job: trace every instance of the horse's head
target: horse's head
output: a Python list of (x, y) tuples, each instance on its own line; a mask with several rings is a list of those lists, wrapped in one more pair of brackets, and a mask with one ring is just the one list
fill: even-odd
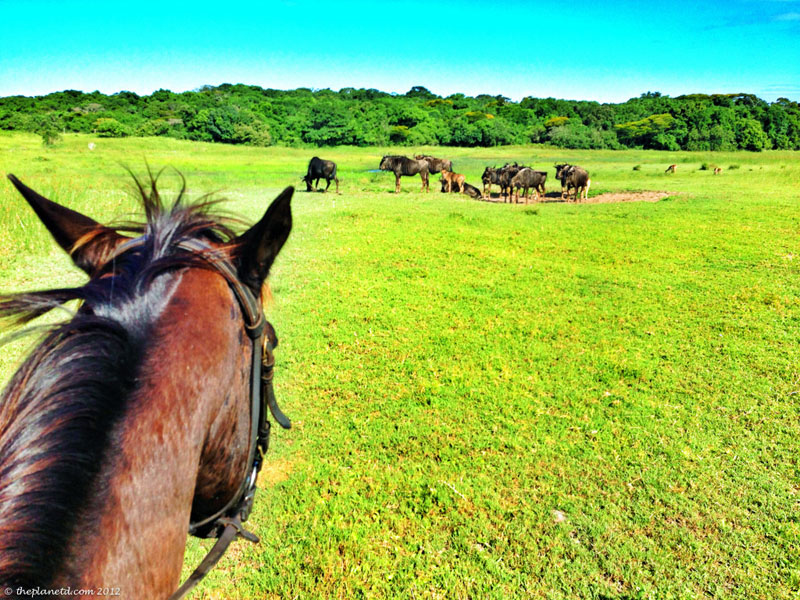
[[(112, 228), (51, 201), (9, 176), (60, 246), (90, 278), (84, 286), (8, 297), (0, 301), (0, 315), (16, 315), (19, 321), (29, 320), (70, 299), (83, 302), (75, 317), (48, 336), (16, 374), (0, 401), (0, 470), (8, 475), (0, 483), (0, 502), (9, 509), (0, 514), (0, 583), (15, 581), (22, 585), (78, 585), (117, 581), (130, 597), (166, 597), (177, 585), (188, 527), (223, 509), (232, 516), (230, 501), (244, 489), (241, 482), (249, 477), (257, 436), (251, 416), (259, 407), (251, 405), (251, 392), (260, 385), (262, 350), (267, 361), (278, 340), (261, 307), (262, 286), (291, 229), (291, 187), (280, 193), (257, 223), (239, 235), (209, 212), (211, 202), (188, 207), (179, 197), (171, 207), (163, 205), (153, 180), (149, 188), (138, 182), (148, 222), (139, 227)], [(31, 505), (25, 521), (3, 518)]]

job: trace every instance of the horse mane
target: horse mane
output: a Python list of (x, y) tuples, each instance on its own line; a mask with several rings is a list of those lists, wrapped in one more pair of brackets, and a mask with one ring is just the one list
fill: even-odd
[[(148, 171), (149, 183), (134, 177), (146, 218), (145, 223), (125, 223), (112, 230), (144, 236), (145, 243), (115, 259), (100, 270), (111, 277), (92, 277), (84, 286), (0, 296), (0, 319), (13, 326), (21, 325), (69, 301), (78, 300), (81, 306), (70, 320), (44, 329), (43, 339), (23, 363), (0, 396), (0, 585), (35, 587), (48, 587), (58, 573), (79, 518), (106, 491), (98, 477), (102, 464), (114, 459), (114, 426), (124, 417), (148, 344), (148, 338), (159, 309), (165, 285), (155, 280), (157, 274), (193, 265), (205, 266), (204, 259), (176, 247), (181, 240), (199, 238), (234, 247), (233, 219), (209, 211), (218, 202), (206, 196), (194, 203), (185, 202), (185, 180), (173, 203), (164, 202), (157, 189), (158, 177)], [(91, 233), (78, 243), (88, 243), (96, 232)]]

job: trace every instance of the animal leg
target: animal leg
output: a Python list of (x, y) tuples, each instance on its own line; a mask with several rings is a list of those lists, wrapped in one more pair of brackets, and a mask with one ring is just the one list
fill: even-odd
[(400, 175), (396, 174), (396, 184), (395, 193), (399, 193), (400, 189)]

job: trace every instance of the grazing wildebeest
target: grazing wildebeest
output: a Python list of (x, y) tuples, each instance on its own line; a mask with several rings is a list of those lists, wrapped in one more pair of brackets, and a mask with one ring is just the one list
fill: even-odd
[[(0, 319), (20, 325), (74, 300), (80, 302), (66, 322), (50, 326), (0, 396), (0, 586), (13, 599), (29, 596), (14, 589), (51, 591), (70, 587), (123, 598), (167, 599), (179, 585), (188, 532), (201, 537), (220, 537), (202, 569), (210, 568), (232, 540), (239, 536), (258, 540), (241, 525), (251, 511), (257, 476), (268, 441), (267, 407), (276, 408), (271, 380), (276, 333), (264, 317), (261, 287), (291, 230), (291, 186), (279, 195), (259, 222), (237, 237), (227, 221), (210, 213), (211, 201), (189, 206), (184, 200), (185, 184), (173, 202), (166, 202), (158, 193), (155, 176), (146, 182), (136, 180), (148, 222), (114, 229), (41, 196), (11, 175), (11, 180), (59, 244), (89, 277), (84, 285), (0, 296)], [(197, 584), (193, 576), (180, 590)]]
[(482, 199), (482, 195), (479, 189), (472, 185), (466, 182), (464, 182), (462, 186), (462, 192), (468, 195), (474, 199), (478, 200)]
[(419, 174), (422, 181), (422, 186), (421, 191), (429, 191), (429, 171), (428, 164), (425, 160), (421, 160), (410, 159), (404, 156), (395, 156), (384, 156), (381, 161), (379, 167), (380, 170), (391, 171), (395, 174), (396, 180), (396, 186), (395, 191), (397, 194), (400, 190), (400, 180), (401, 176), (407, 176)]
[(561, 198), (569, 201), (569, 194), (571, 189), (575, 189), (575, 202), (579, 201), (581, 198), (588, 199), (588, 190), (591, 183), (588, 172), (584, 169), (575, 165), (564, 164), (560, 165), (556, 165), (556, 178), (560, 180), (562, 185), (562, 193)]
[[(337, 164), (331, 161), (321, 159), (315, 156), (309, 162), (307, 173), (302, 179), (306, 184), (308, 193), (317, 188), (320, 179), (326, 179), (327, 183), (325, 190), (326, 192), (329, 187), (332, 178), (336, 184), (336, 192), (339, 193), (339, 181), (337, 177)], [(316, 181), (312, 189), (312, 180)]]
[(454, 173), (446, 169), (442, 169), (441, 173), (442, 189), (443, 192), (460, 192), (463, 186), (466, 177), (462, 174)]
[(528, 189), (532, 189), (532, 193), (536, 195), (536, 199), (538, 202), (540, 194), (544, 196), (545, 190), (545, 184), (547, 176), (547, 172), (536, 171), (528, 167), (524, 167), (512, 178), (510, 183), (513, 189), (516, 190), (516, 201), (519, 202), (519, 189), (523, 188), (523, 198), (527, 202), (527, 197)]
[(675, 164), (673, 164), (669, 166), (668, 167), (665, 171), (665, 173), (675, 173), (677, 165)]
[(424, 160), (428, 163), (429, 173), (434, 174), (441, 172), (444, 169), (452, 172), (452, 161), (448, 159), (441, 159), (426, 155), (415, 155), (415, 160)]

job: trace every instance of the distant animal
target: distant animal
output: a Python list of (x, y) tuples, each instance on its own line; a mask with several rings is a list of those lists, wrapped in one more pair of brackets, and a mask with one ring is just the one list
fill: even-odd
[[(339, 181), (337, 177), (337, 166), (335, 162), (321, 159), (315, 156), (310, 161), (308, 166), (307, 173), (302, 179), (306, 184), (308, 193), (317, 188), (320, 179), (326, 179), (327, 183), (325, 190), (326, 192), (329, 187), (332, 179), (336, 184), (336, 193), (339, 194)], [(312, 180), (316, 181), (312, 189)]]
[(510, 185), (516, 192), (516, 201), (519, 202), (519, 189), (523, 188), (523, 199), (527, 202), (528, 189), (532, 189), (532, 195), (535, 195), (537, 202), (545, 193), (545, 184), (548, 173), (541, 171), (536, 171), (530, 168), (526, 167), (520, 170), (511, 180)]
[(291, 186), (280, 194), (257, 224), (237, 236), (228, 226), (232, 223), (210, 213), (211, 202), (187, 205), (182, 190), (170, 204), (159, 196), (155, 178), (136, 182), (148, 222), (114, 229), (43, 197), (12, 175), (8, 176), (62, 248), (89, 277), (84, 285), (0, 296), (0, 317), (4, 323), (24, 323), (72, 301), (80, 301), (67, 322), (51, 325), (0, 395), (0, 585), (14, 599), (29, 595), (8, 590), (98, 589), (109, 584), (124, 598), (165, 599), (178, 587), (188, 532), (199, 537), (219, 537), (214, 552), (223, 552), (236, 536), (258, 540), (242, 526), (252, 508), (258, 471), (268, 442), (267, 406), (276, 408), (271, 380), (276, 336), (262, 309), (262, 286), (291, 229)]
[(444, 169), (452, 172), (452, 161), (448, 159), (441, 159), (426, 155), (415, 155), (415, 160), (424, 160), (428, 163), (429, 173), (434, 174), (441, 172)]
[(716, 175), (721, 174), (722, 170), (723, 169), (719, 167), (715, 167), (713, 171), (713, 174)]
[(441, 193), (447, 193), (450, 191), (456, 192), (456, 193), (461, 191), (457, 184), (453, 185), (452, 190), (449, 190), (450, 183), (443, 178), (440, 179), (441, 185)]
[(563, 164), (555, 166), (556, 170), (556, 178), (560, 180), (562, 185), (562, 191), (561, 196), (562, 200), (569, 201), (570, 190), (575, 189), (574, 199), (577, 203), (580, 199), (588, 199), (588, 192), (591, 182), (588, 172), (584, 169), (574, 165)]
[(429, 191), (429, 170), (427, 161), (419, 159), (410, 159), (404, 156), (390, 155), (392, 156), (384, 156), (380, 162), (379, 169), (385, 171), (391, 171), (395, 174), (396, 180), (395, 193), (400, 192), (400, 180), (401, 176), (411, 176), (419, 174), (422, 181), (422, 186), (421, 191)]
[(673, 164), (669, 166), (668, 167), (665, 171), (665, 173), (675, 173), (677, 165), (675, 164)]
[(515, 163), (512, 165), (507, 165), (500, 169), (499, 176), (499, 183), (501, 190), (501, 196), (504, 200), (504, 202), (511, 202), (512, 187), (511, 182), (513, 178), (523, 167)]
[(474, 186), (466, 182), (464, 182), (462, 186), (462, 193), (464, 193), (475, 199), (479, 200), (483, 198), (480, 190)]
[(483, 185), (483, 196), (487, 198), (491, 198), (491, 188), (492, 184), (500, 184), (500, 169), (493, 167), (488, 167), (487, 165), (481, 177)]
[(466, 177), (462, 174), (454, 173), (446, 169), (442, 169), (441, 173), (442, 175), (441, 179), (442, 183), (442, 191), (451, 192), (461, 192)]

